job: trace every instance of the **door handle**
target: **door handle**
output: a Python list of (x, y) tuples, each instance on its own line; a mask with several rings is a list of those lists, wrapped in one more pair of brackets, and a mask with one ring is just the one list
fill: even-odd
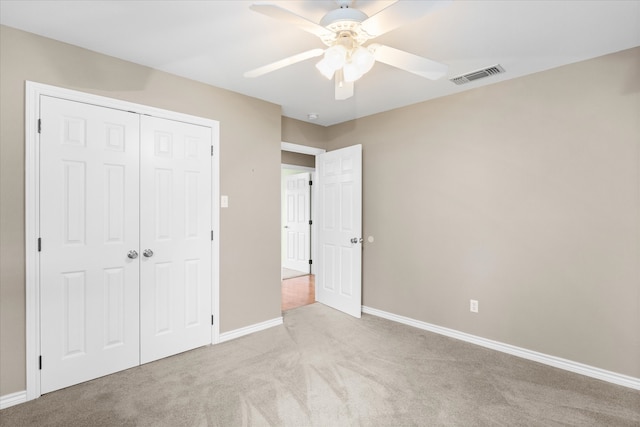
[(355, 237), (350, 239), (351, 243), (355, 244), (358, 243), (363, 243), (363, 238), (357, 238)]
[(284, 227), (285, 229), (289, 228), (289, 226), (285, 225)]
[(148, 258), (152, 257), (154, 253), (153, 252), (151, 249), (146, 249), (143, 251), (143, 255), (147, 258)]
[(127, 253), (127, 257), (131, 259), (135, 259), (139, 256), (138, 255), (137, 251), (133, 250), (131, 250)]

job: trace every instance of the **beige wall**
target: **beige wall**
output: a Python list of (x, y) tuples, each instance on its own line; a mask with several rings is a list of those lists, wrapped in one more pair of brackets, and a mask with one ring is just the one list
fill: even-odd
[[(363, 143), (364, 194), (364, 236), (375, 236), (375, 243), (365, 243), (363, 262), (363, 302), (367, 306), (631, 376), (640, 377), (640, 78), (640, 48), (626, 51), (338, 125), (328, 128), (328, 149)], [(479, 300), (479, 314), (469, 313), (469, 299)]]
[(285, 165), (291, 165), (307, 167), (311, 168), (315, 168), (315, 155), (310, 155), (304, 154), (285, 151), (282, 151), (281, 158), (281, 163)]
[[(640, 49), (635, 49), (327, 128), (281, 117), (278, 106), (1, 26), (0, 29), (0, 396), (25, 389), (24, 258), (24, 80), (32, 80), (221, 121), (221, 193), (230, 197), (230, 208), (221, 210), (221, 331), (227, 331), (280, 316), (280, 285), (279, 234), (280, 140), (329, 149), (363, 143), (364, 175), (364, 236), (375, 236), (375, 243), (364, 243), (363, 299), (368, 306), (640, 378), (640, 98)], [(480, 300), (480, 314), (468, 312), (469, 298)]]
[[(295, 144), (317, 148), (326, 149), (327, 131), (328, 128), (314, 124), (286, 117), (281, 117), (282, 141)], [(282, 163), (285, 164), (315, 168), (315, 156), (283, 151), (282, 154)]]
[[(221, 123), (221, 193), (229, 196), (230, 208), (221, 210), (220, 264), (221, 332), (227, 331), (275, 318), (280, 316), (280, 273), (279, 268), (280, 226), (280, 173), (281, 111), (279, 106), (126, 62), (6, 27), (0, 27), (0, 242), (0, 396), (25, 389), (24, 168), (24, 85), (27, 80), (59, 86), (217, 120)], [(247, 236), (251, 236), (251, 244), (247, 244)]]
[(282, 137), (282, 141), (297, 144), (304, 145), (317, 148), (326, 149), (327, 133), (328, 128), (314, 124), (286, 117), (281, 117)]

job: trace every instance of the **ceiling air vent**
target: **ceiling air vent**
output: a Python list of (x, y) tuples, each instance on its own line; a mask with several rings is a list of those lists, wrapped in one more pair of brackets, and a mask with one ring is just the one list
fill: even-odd
[(469, 83), (476, 80), (505, 72), (502, 66), (498, 64), (487, 68), (475, 71), (462, 75), (456, 77), (450, 78), (450, 81), (458, 85)]

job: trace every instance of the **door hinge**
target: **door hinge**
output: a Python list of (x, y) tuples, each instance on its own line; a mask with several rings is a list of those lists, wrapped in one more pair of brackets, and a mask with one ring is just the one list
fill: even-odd
[(214, 325), (214, 315), (211, 315), (211, 325)]
[(312, 225), (312, 220), (309, 220), (309, 225)]
[(41, 119), (38, 119), (37, 130), (38, 133), (41, 133)]
[(211, 230), (211, 241), (215, 240), (214, 239), (214, 232), (215, 231)]
[(309, 260), (309, 264), (311, 265), (312, 264), (312, 260)]
[(215, 155), (214, 154), (214, 148), (215, 147), (211, 146), (211, 156)]
[(37, 251), (40, 252), (41, 252), (41, 238), (38, 238), (37, 241)]
[(313, 184), (311, 180), (309, 182), (310, 187), (311, 186), (313, 185)]
[(40, 354), (39, 359), (39, 370), (42, 370), (42, 357)]

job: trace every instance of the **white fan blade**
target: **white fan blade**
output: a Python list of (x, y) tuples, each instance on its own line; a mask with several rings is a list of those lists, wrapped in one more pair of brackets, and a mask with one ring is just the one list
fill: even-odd
[(421, 0), (419, 1), (397, 1), (369, 18), (361, 23), (361, 27), (373, 38), (379, 36), (403, 25), (413, 20), (420, 18), (428, 13), (450, 4), (453, 0)]
[(272, 4), (255, 4), (250, 6), (250, 9), (275, 19), (287, 22), (321, 38), (334, 36), (335, 33), (316, 23), (294, 13), (288, 10)]
[(378, 61), (432, 80), (436, 80), (446, 75), (448, 71), (448, 65), (441, 63), (400, 50), (386, 46), (377, 44), (373, 44), (368, 47), (374, 53), (374, 58)]
[(295, 55), (286, 58), (266, 65), (244, 73), (244, 77), (249, 78), (254, 78), (285, 67), (308, 59), (320, 56), (324, 53), (324, 49), (317, 48)]
[(353, 96), (354, 92), (354, 82), (348, 82), (344, 81), (342, 70), (337, 70), (335, 77), (335, 100), (344, 100), (349, 98)]

